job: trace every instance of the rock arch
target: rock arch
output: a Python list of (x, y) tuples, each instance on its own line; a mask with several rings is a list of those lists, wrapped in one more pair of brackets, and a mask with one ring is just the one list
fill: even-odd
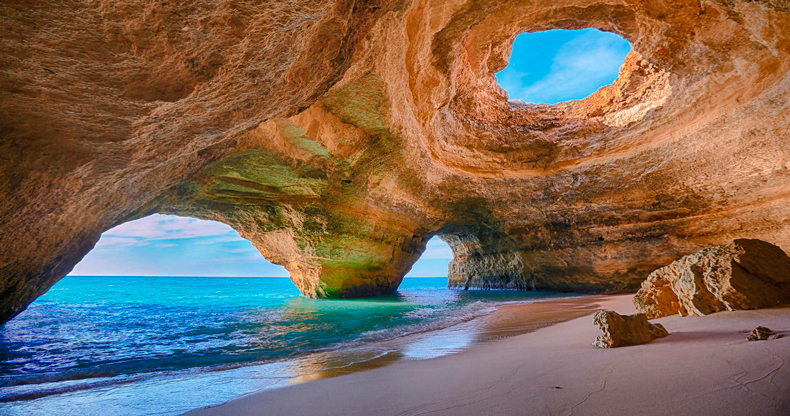
[[(738, 237), (759, 238), (790, 248), (790, 10), (776, 1), (618, 0), (511, 1), (469, 0), (206, 2), (190, 6), (141, 0), (119, 3), (101, 0), (95, 4), (1, 4), (4, 61), (0, 70), (0, 321), (8, 320), (68, 272), (93, 245), (103, 230), (154, 211), (211, 217), (232, 225), (272, 259), (287, 266), (305, 295), (359, 296), (394, 290), (433, 233), (445, 235), (461, 253), (453, 263), (461, 279), (478, 276), (482, 286), (518, 281), (540, 289), (629, 290), (652, 269), (701, 247)], [(548, 106), (513, 106), (498, 89), (493, 73), (505, 65), (513, 36), (523, 31), (588, 27), (617, 32), (634, 47), (616, 83), (583, 100)]]

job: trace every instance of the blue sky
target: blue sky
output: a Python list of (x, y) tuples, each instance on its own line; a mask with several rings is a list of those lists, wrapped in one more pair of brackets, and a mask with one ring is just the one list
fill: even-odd
[(418, 261), (412, 268), (412, 269), (405, 277), (446, 277), (449, 263), (452, 259), (452, 252), (449, 246), (437, 237), (433, 237), (426, 246), (426, 250)]
[(95, 248), (78, 264), (70, 274), (75, 275), (122, 275), (193, 276), (287, 276), (285, 269), (267, 262), (254, 246), (229, 226), (218, 222), (170, 215), (154, 215), (126, 223), (104, 232)]
[(540, 32), (519, 34), (515, 39), (510, 60), (506, 68), (495, 74), (499, 84), (508, 94), (510, 100), (522, 100), (528, 103), (543, 104), (554, 104), (559, 102), (583, 98), (591, 94), (601, 87), (613, 83), (626, 56), (630, 51), (630, 43), (618, 35), (590, 28), (581, 30), (553, 30)]
[[(95, 248), (69, 273), (73, 275), (137, 276), (289, 276), (283, 267), (269, 263), (250, 242), (244, 239), (232, 228), (222, 223), (177, 216), (157, 214), (134, 221), (128, 222), (103, 233)], [(446, 276), (448, 264), (452, 257), (449, 247), (437, 237), (429, 241), (427, 250), (408, 276), (413, 277), (431, 277)]]

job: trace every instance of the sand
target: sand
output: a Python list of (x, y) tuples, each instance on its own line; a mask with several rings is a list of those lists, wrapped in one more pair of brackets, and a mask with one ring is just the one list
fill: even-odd
[[(515, 331), (524, 332), (519, 323), (529, 312), (563, 320), (557, 306), (585, 315), (527, 333), (477, 345), (459, 353), (429, 360), (401, 361), (385, 367), (246, 395), (221, 405), (195, 410), (186, 414), (191, 416), (242, 415), (545, 415), (790, 415), (790, 367), (784, 365), (790, 358), (790, 308), (727, 312), (701, 317), (671, 317), (654, 320), (663, 324), (672, 334), (649, 344), (605, 350), (590, 345), (599, 331), (591, 322), (592, 311), (599, 309), (611, 309), (621, 313), (634, 313), (630, 295), (589, 298), (555, 306), (550, 302), (503, 308), (490, 318), (490, 337), (497, 338)], [(747, 331), (760, 324), (787, 335), (782, 339), (746, 342)], [(590, 308), (591, 300), (600, 306)]]

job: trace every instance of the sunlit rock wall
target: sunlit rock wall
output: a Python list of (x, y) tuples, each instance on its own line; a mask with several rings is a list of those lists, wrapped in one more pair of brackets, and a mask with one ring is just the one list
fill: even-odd
[[(0, 77), (0, 320), (9, 319), (61, 278), (92, 248), (103, 230), (156, 211), (224, 221), (254, 243), (266, 258), (287, 268), (299, 289), (307, 296), (361, 296), (393, 291), (434, 234), (448, 241), (456, 255), (449, 268), (450, 286), (585, 291), (633, 291), (650, 271), (705, 246), (740, 238), (760, 238), (790, 250), (790, 12), (783, 1), (517, 1), (283, 2), (224, 1), (165, 4), (140, 0), (128, 2), (16, 3), (0, 5), (3, 56)], [(616, 32), (630, 41), (633, 48), (616, 82), (583, 100), (550, 106), (510, 104), (492, 74), (506, 65), (512, 40), (522, 31), (587, 28)]]

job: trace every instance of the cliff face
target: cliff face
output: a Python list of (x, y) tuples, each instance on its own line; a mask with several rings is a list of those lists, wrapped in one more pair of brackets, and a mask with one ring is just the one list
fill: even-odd
[[(285, 266), (302, 292), (309, 296), (360, 296), (393, 291), (434, 234), (451, 245), (450, 286), (595, 291), (634, 290), (650, 271), (703, 247), (739, 238), (759, 238), (790, 249), (790, 11), (782, 1), (597, 1), (593, 0), (537, 1), (202, 1), (180, 4), (141, 1), (21, 2), (0, 4), (3, 57), (0, 76), (0, 320), (8, 320), (67, 273), (91, 249), (104, 229), (157, 211), (222, 221), (234, 227), (271, 261)], [(506, 65), (513, 38), (520, 32), (587, 27), (616, 32), (629, 40), (633, 48), (616, 82), (583, 100), (550, 106), (510, 104), (492, 74)]]

